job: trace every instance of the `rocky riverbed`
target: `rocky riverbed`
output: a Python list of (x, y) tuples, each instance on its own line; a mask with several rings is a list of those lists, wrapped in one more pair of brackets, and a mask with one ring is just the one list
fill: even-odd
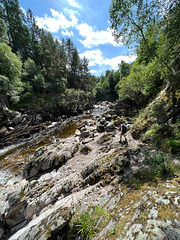
[[(131, 180), (138, 171), (144, 172), (151, 167), (146, 161), (148, 156), (155, 156), (157, 152), (148, 146), (132, 138), (131, 133), (132, 120), (122, 116), (123, 110), (118, 105), (105, 102), (99, 106), (95, 106), (94, 111), (84, 115), (71, 118), (63, 122), (58, 122), (47, 127), (37, 134), (32, 136), (21, 149), (5, 156), (15, 160), (17, 153), (22, 156), (18, 162), (14, 160), (14, 165), (11, 169), (16, 169), (14, 176), (18, 177), (15, 181), (2, 183), (0, 191), (0, 206), (1, 210), (0, 227), (0, 239), (38, 239), (68, 239), (68, 223), (77, 216), (87, 211), (91, 213), (94, 206), (100, 206), (107, 210), (108, 220), (104, 222), (103, 227), (98, 227), (92, 239), (158, 239), (180, 239), (180, 177), (176, 176), (164, 180), (151, 183), (147, 181), (142, 184)], [(128, 128), (127, 141), (119, 144), (119, 127), (121, 119), (125, 121)], [(57, 143), (53, 145), (50, 141), (52, 134), (56, 136)], [(83, 239), (81, 232), (71, 239)], [(176, 157), (176, 164), (180, 161)], [(101, 217), (99, 217), (99, 226), (101, 221)]]

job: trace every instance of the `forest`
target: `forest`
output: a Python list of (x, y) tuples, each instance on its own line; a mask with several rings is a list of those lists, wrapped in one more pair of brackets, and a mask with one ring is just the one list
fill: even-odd
[(117, 41), (120, 36), (123, 36), (123, 41), (137, 57), (136, 61), (130, 64), (123, 61), (118, 63), (119, 69), (116, 71), (108, 69), (105, 73), (98, 77), (91, 75), (87, 58), (80, 59), (78, 51), (76, 47), (70, 39), (54, 39), (50, 32), (38, 27), (34, 14), (30, 9), (24, 14), (19, 4), (19, 0), (0, 0), (0, 91), (1, 101), (4, 101), (10, 109), (17, 109), (26, 108), (37, 105), (43, 102), (53, 102), (58, 96), (58, 101), (65, 104), (69, 101), (73, 102), (73, 98), (80, 96), (85, 97), (87, 102), (104, 101), (102, 100), (114, 101), (116, 100), (129, 102), (131, 106), (135, 106), (138, 110), (147, 107), (164, 88), (166, 90), (171, 107), (163, 101), (152, 110), (157, 119), (156, 128), (159, 132), (158, 124), (176, 124), (176, 133), (172, 138), (176, 140), (174, 144), (179, 146), (179, 136), (178, 132), (179, 126), (179, 116), (180, 108), (179, 104), (180, 98), (180, 25), (180, 2), (177, 0), (161, 1), (125, 0), (120, 1), (116, 0), (112, 0), (109, 11), (111, 27), (114, 31), (114, 36)]

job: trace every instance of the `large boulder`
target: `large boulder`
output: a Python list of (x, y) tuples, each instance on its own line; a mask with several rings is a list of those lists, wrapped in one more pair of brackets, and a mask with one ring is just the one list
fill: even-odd
[(42, 240), (46, 240), (50, 238), (55, 232), (59, 231), (67, 224), (71, 217), (71, 212), (69, 208), (65, 207), (58, 206), (54, 206), (53, 208), (48, 210), (43, 213), (33, 221), (32, 221), (25, 227), (21, 230), (17, 231), (13, 236), (9, 238), (9, 240), (13, 240), (30, 239), (37, 240), (41, 239)]
[(115, 126), (114, 122), (109, 122), (106, 127), (106, 131), (109, 132), (111, 132), (115, 130)]
[(42, 175), (44, 172), (49, 171), (61, 166), (71, 158), (72, 158), (73, 154), (78, 151), (78, 148), (79, 144), (76, 144), (69, 147), (64, 147), (60, 144), (61, 145), (57, 145), (54, 149), (54, 146), (41, 147), (35, 151), (35, 152), (31, 159), (26, 163), (22, 173), (22, 177), (26, 179), (29, 179), (38, 175)]

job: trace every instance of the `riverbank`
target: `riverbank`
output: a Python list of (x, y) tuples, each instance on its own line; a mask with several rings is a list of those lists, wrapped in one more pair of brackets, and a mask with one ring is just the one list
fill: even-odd
[[(138, 239), (144, 239), (153, 236), (153, 239), (160, 239), (167, 238), (170, 234), (174, 237), (180, 236), (178, 222), (180, 221), (179, 216), (179, 190), (178, 186), (180, 179), (176, 176), (172, 175), (170, 179), (148, 181), (146, 176), (151, 166), (147, 163), (148, 155), (155, 158), (158, 154), (150, 146), (132, 138), (131, 133), (132, 120), (116, 114), (116, 107), (111, 104), (103, 103), (105, 107), (101, 106), (103, 111), (88, 118), (74, 118), (70, 125), (75, 124), (74, 132), (64, 138), (60, 138), (60, 132), (55, 131), (54, 126), (48, 134), (56, 132), (57, 144), (50, 143), (42, 146), (38, 146), (27, 160), (21, 172), (22, 180), (11, 185), (1, 191), (1, 223), (0, 232), (3, 239), (76, 239), (74, 238), (69, 238), (68, 224), (86, 211), (90, 214), (92, 210), (93, 206), (101, 206), (107, 210), (110, 218), (102, 228), (97, 227), (94, 239)], [(128, 129), (127, 138), (127, 142), (119, 143), (119, 124), (122, 119), (126, 122)], [(141, 178), (132, 178), (140, 171), (144, 180), (144, 184)], [(81, 238), (81, 233), (75, 236)], [(166, 210), (163, 216), (163, 209), (167, 209)]]

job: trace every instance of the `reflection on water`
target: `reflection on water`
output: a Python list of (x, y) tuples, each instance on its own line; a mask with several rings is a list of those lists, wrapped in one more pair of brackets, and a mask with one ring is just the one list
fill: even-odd
[(38, 135), (36, 134), (28, 141), (20, 143), (21, 144), (12, 145), (0, 150), (0, 184), (4, 185), (11, 184), (19, 179), (19, 174), (24, 166), (25, 162), (29, 160), (34, 153), (35, 150), (40, 147), (45, 146), (52, 144), (51, 142), (51, 138), (53, 135), (57, 138), (66, 138), (72, 135), (74, 135), (77, 128), (77, 124), (75, 123), (72, 124), (62, 129), (57, 127), (57, 123), (53, 123), (55, 124), (50, 125), (46, 132), (39, 133)]
[[(25, 141), (18, 144), (9, 146), (0, 150), (0, 184), (4, 185), (9, 184), (13, 184), (19, 177), (21, 171), (24, 166), (25, 162), (29, 160), (34, 153), (37, 148), (51, 144), (51, 139), (53, 135), (57, 138), (67, 138), (72, 135), (74, 135), (76, 130), (78, 126), (77, 123), (71, 121), (67, 122), (65, 120), (66, 124), (63, 124), (59, 122), (54, 122), (50, 125), (44, 130), (31, 136), (31, 138), (25, 140)], [(100, 115), (107, 109), (107, 106), (103, 106), (95, 105), (94, 109), (91, 112), (88, 116), (89, 117)], [(84, 117), (85, 120), (85, 116), (82, 116), (81, 121)]]
[(11, 152), (14, 152), (15, 150), (16, 149), (21, 146), (22, 146), (22, 143), (14, 145), (13, 145), (6, 147), (2, 149), (0, 149), (0, 156), (5, 155), (7, 152), (7, 154)]
[(66, 127), (59, 133), (54, 135), (57, 135), (57, 137), (62, 138), (68, 138), (70, 136), (74, 135), (77, 128), (78, 127), (77, 124), (73, 124), (71, 125)]

